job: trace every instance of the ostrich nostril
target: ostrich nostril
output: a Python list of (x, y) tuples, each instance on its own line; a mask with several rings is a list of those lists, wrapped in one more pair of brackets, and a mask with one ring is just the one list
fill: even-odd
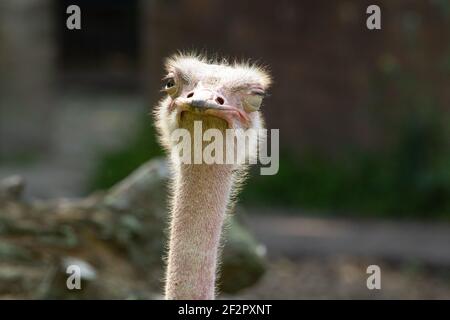
[(221, 97), (217, 97), (215, 100), (218, 104), (223, 105), (224, 103), (224, 99)]
[(187, 98), (190, 98), (194, 96), (194, 92), (190, 92), (187, 96)]

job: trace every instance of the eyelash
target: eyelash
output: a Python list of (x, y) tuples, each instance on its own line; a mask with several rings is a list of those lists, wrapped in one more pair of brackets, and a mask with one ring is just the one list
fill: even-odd
[[(174, 88), (177, 84), (177, 83), (174, 76), (166, 76), (166, 77), (162, 79), (165, 80), (164, 91), (168, 91)], [(253, 95), (257, 95), (263, 97), (261, 98), (265, 98), (269, 96), (265, 91), (258, 89), (256, 90), (252, 90), (247, 94)]]
[(252, 91), (248, 94), (257, 95), (263, 97), (263, 98), (267, 96), (267, 94), (263, 91)]

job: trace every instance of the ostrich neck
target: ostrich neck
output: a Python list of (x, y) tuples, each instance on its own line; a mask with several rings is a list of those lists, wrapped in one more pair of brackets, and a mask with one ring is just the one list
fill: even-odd
[(208, 165), (204, 164), (190, 165), (181, 164), (175, 178), (174, 195), (172, 202), (172, 210), (166, 288), (166, 299), (214, 299), (217, 263), (221, 234), (232, 185), (232, 168), (227, 165)]

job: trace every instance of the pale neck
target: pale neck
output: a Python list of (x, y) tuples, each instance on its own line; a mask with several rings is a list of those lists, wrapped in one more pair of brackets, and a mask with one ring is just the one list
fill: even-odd
[(182, 164), (178, 169), (175, 179), (172, 206), (168, 263), (166, 278), (166, 299), (214, 299), (217, 263), (221, 234), (232, 185), (232, 168), (228, 165), (186, 165)]

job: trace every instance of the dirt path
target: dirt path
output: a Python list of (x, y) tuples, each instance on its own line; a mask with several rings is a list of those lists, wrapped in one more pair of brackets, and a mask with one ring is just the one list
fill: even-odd
[[(450, 299), (450, 223), (434, 223), (326, 218), (308, 216), (303, 213), (291, 212), (281, 209), (266, 209), (264, 210), (250, 210), (244, 218), (246, 224), (266, 247), (269, 260), (268, 270), (262, 280), (255, 286), (240, 293), (238, 298), (259, 299)], [(381, 290), (368, 290), (366, 283), (368, 277), (367, 266), (377, 264), (381, 271)]]
[(367, 266), (373, 263), (372, 259), (360, 259), (352, 257), (309, 257), (292, 260), (278, 258), (270, 261), (268, 270), (262, 280), (253, 287), (246, 289), (238, 294), (238, 298), (249, 299), (450, 299), (450, 272), (443, 270), (439, 271), (409, 264), (399, 265), (378, 261), (381, 271), (381, 289), (369, 290), (366, 284), (368, 275), (366, 271)]
[(324, 218), (310, 217), (303, 215), (287, 215), (281, 210), (271, 210), (272, 214), (264, 212), (252, 210), (245, 219), (248, 226), (260, 241), (265, 244), (270, 257), (286, 257), (295, 259), (307, 256), (313, 256), (328, 257), (337, 256), (368, 257), (374, 260), (381, 259), (396, 262), (411, 262), (440, 267), (450, 268), (450, 224), (443, 223), (367, 220)]

